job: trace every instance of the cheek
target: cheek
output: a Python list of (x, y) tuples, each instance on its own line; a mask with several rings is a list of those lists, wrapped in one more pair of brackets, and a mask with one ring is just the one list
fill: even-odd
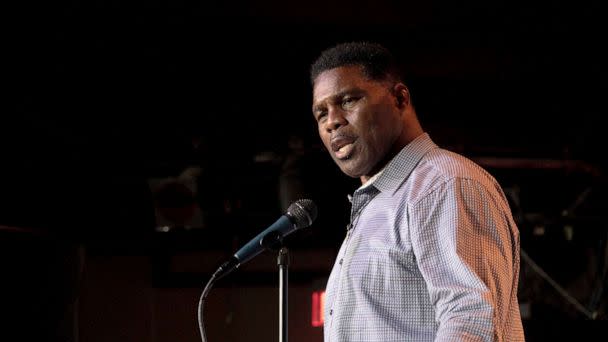
[(374, 120), (367, 120), (367, 122), (364, 122), (362, 127), (365, 127), (364, 133), (366, 142), (369, 148), (375, 148), (385, 139), (386, 131), (384, 131), (381, 123)]
[(395, 132), (397, 129), (398, 123), (388, 121), (384, 123), (376, 121), (369, 121), (366, 132), (366, 147), (370, 153), (381, 154), (385, 152), (390, 146), (394, 140), (395, 136)]
[(330, 137), (328, 134), (324, 133), (326, 131), (320, 128), (319, 129), (319, 136), (323, 144), (328, 151), (330, 151)]

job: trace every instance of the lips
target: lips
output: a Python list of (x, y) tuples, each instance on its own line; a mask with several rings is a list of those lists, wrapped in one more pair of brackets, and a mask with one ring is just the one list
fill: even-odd
[(348, 158), (351, 154), (353, 149), (353, 144), (357, 138), (349, 135), (341, 134), (335, 136), (331, 138), (331, 148), (338, 159), (344, 159)]

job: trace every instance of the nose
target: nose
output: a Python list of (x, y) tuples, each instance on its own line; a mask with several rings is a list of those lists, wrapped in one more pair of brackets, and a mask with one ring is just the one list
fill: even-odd
[(326, 124), (326, 128), (327, 132), (330, 132), (339, 128), (347, 124), (347, 121), (343, 112), (340, 108), (333, 107), (328, 109), (328, 115)]

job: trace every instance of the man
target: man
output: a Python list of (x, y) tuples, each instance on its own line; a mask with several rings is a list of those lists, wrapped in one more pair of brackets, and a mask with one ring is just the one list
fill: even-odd
[(327, 284), (325, 311), (325, 341), (335, 342), (346, 341), (523, 341), (524, 337), (517, 296), (519, 269), (519, 233), (501, 188), (492, 176), (467, 158), (437, 147), (420, 125), (408, 89), (401, 79), (394, 59), (384, 47), (371, 43), (344, 43), (324, 51), (312, 65), (313, 112), (321, 139), (334, 161), (346, 175), (360, 179), (362, 184), (351, 197), (351, 221)]

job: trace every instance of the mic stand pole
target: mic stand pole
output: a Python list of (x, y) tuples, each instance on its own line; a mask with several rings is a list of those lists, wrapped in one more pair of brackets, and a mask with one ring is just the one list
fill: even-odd
[(275, 231), (272, 232), (267, 234), (261, 239), (260, 244), (266, 249), (276, 251), (278, 250), (277, 264), (279, 268), (279, 342), (288, 342), (288, 272), (289, 260), (288, 249), (283, 246), (283, 238), (281, 234)]
[(287, 342), (288, 338), (288, 275), (289, 257), (287, 248), (283, 247), (279, 251), (277, 262), (279, 269), (279, 342)]

